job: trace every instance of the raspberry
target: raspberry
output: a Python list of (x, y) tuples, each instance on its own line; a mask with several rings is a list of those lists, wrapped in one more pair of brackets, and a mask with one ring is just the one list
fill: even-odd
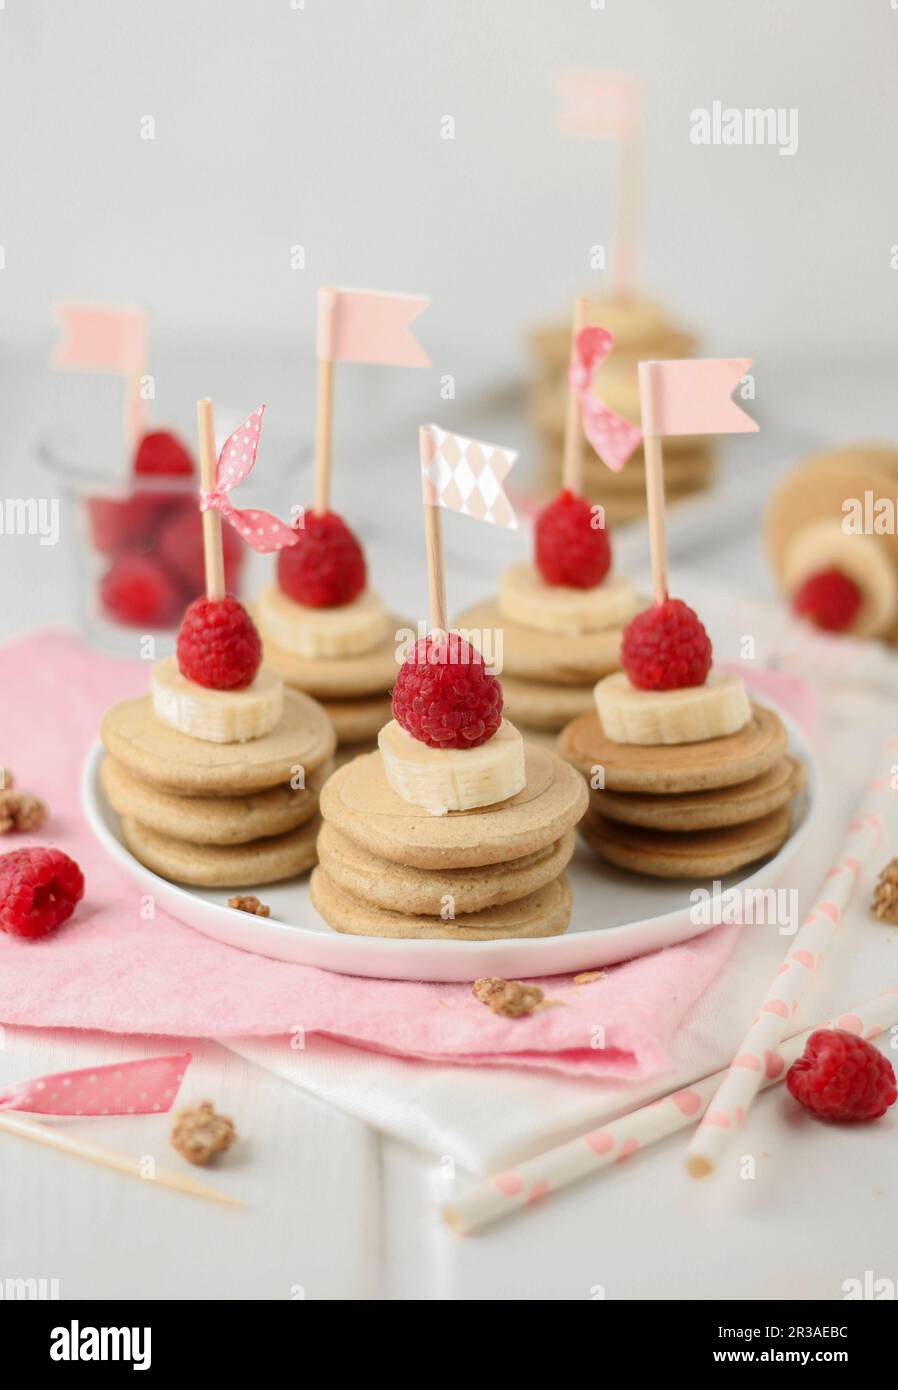
[(80, 867), (64, 852), (56, 848), (33, 847), (0, 855), (0, 927), (12, 936), (38, 938), (47, 935), (70, 917), (84, 893), (84, 879)]
[(177, 585), (163, 568), (149, 556), (140, 554), (118, 556), (100, 581), (99, 592), (101, 605), (109, 617), (125, 625), (143, 628), (163, 628), (171, 626), (176, 622), (182, 599)]
[(262, 648), (259, 634), (244, 607), (234, 598), (229, 596), (221, 600), (213, 600), (203, 597), (194, 600), (186, 610), (178, 635), (177, 654), (180, 671), (188, 679), (207, 688), (222, 690), (239, 690), (251, 684), (261, 664)]
[(546, 583), (584, 589), (596, 586), (603, 580), (611, 565), (611, 547), (607, 531), (596, 523), (597, 517), (588, 501), (566, 489), (540, 512), (535, 526), (535, 553), (536, 565)]
[(500, 681), (486, 669), (480, 653), (456, 633), (436, 638), (432, 635), (418, 641), (400, 670), (392, 696), (392, 713), (397, 722), (416, 739), (434, 748), (472, 748), (484, 743), (494, 735), (501, 721), (503, 697)]
[(95, 550), (104, 555), (114, 556), (132, 550), (148, 547), (161, 511), (165, 506), (155, 494), (144, 492), (121, 498), (92, 497), (87, 499), (86, 506), (91, 539)]
[(785, 1081), (791, 1094), (802, 1105), (820, 1118), (838, 1121), (850, 1121), (880, 1118), (898, 1098), (894, 1071), (888, 1059), (867, 1041), (853, 1034), (839, 1030), (818, 1029), (808, 1038), (803, 1055), (790, 1067)]
[[(158, 556), (166, 566), (184, 585), (190, 599), (203, 593), (205, 581), (202, 516), (192, 500), (186, 509), (165, 522), (158, 541)], [(237, 589), (243, 566), (245, 553), (243, 543), (233, 527), (226, 525), (221, 528), (226, 588), (230, 591)]]
[(793, 596), (792, 605), (795, 614), (807, 618), (819, 628), (830, 632), (843, 632), (851, 626), (862, 604), (863, 596), (859, 587), (852, 579), (836, 568), (830, 568), (811, 575), (802, 583)]
[(348, 604), (362, 592), (366, 583), (366, 565), (362, 549), (355, 535), (337, 514), (306, 512), (297, 528), (298, 543), (279, 551), (277, 563), (277, 577), (281, 590), (294, 601), (313, 607), (334, 607)]
[(681, 600), (668, 598), (639, 613), (624, 630), (621, 648), (621, 664), (632, 684), (639, 689), (657, 691), (675, 689), (703, 684), (711, 667), (712, 651), (710, 639), (696, 613)]
[(194, 473), (194, 465), (190, 454), (182, 442), (172, 433), (165, 431), (157, 431), (145, 434), (139, 444), (134, 463), (134, 471), (136, 475), (167, 476), (188, 476)]

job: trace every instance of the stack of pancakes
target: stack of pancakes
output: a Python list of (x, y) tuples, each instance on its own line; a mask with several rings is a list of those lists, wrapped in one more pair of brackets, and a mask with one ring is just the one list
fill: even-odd
[(125, 844), (139, 861), (168, 880), (210, 888), (246, 888), (289, 878), (310, 868), (316, 861), (319, 790), (330, 769), (335, 736), (322, 707), (302, 694), (285, 690), (283, 716), (271, 733), (239, 744), (215, 743), (187, 736), (156, 719), (149, 696), (117, 703), (104, 717), (101, 734), (106, 753), (100, 776), (108, 800), (120, 817)]
[(286, 685), (314, 697), (325, 710), (334, 728), (340, 753), (338, 761), (375, 747), (378, 732), (391, 717), (391, 695), (397, 674), (397, 632), (411, 630), (401, 619), (391, 615), (387, 636), (366, 652), (350, 656), (309, 658), (286, 650), (275, 643), (267, 633), (261, 615), (257, 614), (263, 642), (265, 664), (282, 678)]
[[(487, 600), (459, 614), (454, 626), (464, 632), (493, 631), (501, 635), (501, 676), (506, 717), (527, 732), (556, 733), (574, 718), (594, 708), (594, 688), (597, 681), (619, 669), (622, 626), (618, 624), (605, 629), (577, 634), (548, 631), (509, 620), (502, 614), (498, 600)], [(637, 603), (638, 608), (645, 606), (641, 598)]]
[(484, 940), (555, 935), (564, 932), (570, 920), (571, 892), (563, 872), (574, 850), (575, 828), (589, 800), (581, 777), (555, 754), (541, 747), (526, 747), (526, 785), (522, 791), (497, 805), (437, 817), (399, 798), (387, 781), (380, 752), (364, 755), (343, 766), (328, 781), (321, 794), (322, 827), (318, 844), (319, 864), (311, 877), (313, 905), (334, 930), (352, 934), (398, 938)]
[(750, 721), (736, 733), (695, 743), (653, 746), (617, 743), (606, 737), (596, 711), (579, 717), (562, 732), (559, 751), (590, 781), (590, 807), (580, 827), (585, 839), (607, 862), (656, 878), (718, 878), (778, 850), (789, 836), (792, 802), (804, 784), (804, 767), (787, 753), (787, 733), (777, 713), (753, 703)]
[[(694, 338), (674, 325), (660, 306), (644, 300), (616, 301), (590, 300), (585, 323), (609, 328), (615, 338), (614, 348), (605, 363), (596, 371), (594, 389), (607, 407), (638, 425), (640, 418), (637, 366), (640, 360), (690, 357), (696, 346)], [(536, 369), (530, 392), (532, 417), (543, 441), (542, 487), (546, 494), (557, 492), (561, 485), (564, 430), (567, 399), (567, 376), (571, 347), (571, 326), (569, 322), (541, 328), (531, 335), (530, 343)], [(642, 447), (636, 450), (621, 473), (612, 473), (586, 444), (584, 448), (584, 491), (589, 499), (604, 506), (607, 524), (614, 525), (637, 519), (645, 513), (645, 473)], [(664, 460), (666, 496), (671, 503), (705, 489), (713, 478), (714, 461), (709, 437), (673, 436), (665, 440)]]
[(840, 570), (860, 588), (861, 604), (847, 631), (847, 636), (879, 638), (890, 643), (898, 643), (898, 526), (894, 520), (898, 507), (898, 449), (868, 444), (849, 446), (819, 453), (802, 461), (781, 480), (770, 496), (766, 511), (765, 528), (768, 551), (780, 588), (790, 597), (809, 576), (831, 569)]

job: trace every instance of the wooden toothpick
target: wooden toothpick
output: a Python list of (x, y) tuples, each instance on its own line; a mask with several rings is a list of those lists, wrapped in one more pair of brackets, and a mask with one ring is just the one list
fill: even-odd
[(634, 123), (622, 140), (620, 144), (616, 233), (612, 271), (613, 297), (619, 300), (627, 300), (634, 294), (636, 277), (636, 255), (640, 186), (640, 133), (638, 124)]
[(318, 367), (314, 494), (314, 509), (317, 514), (328, 512), (330, 505), (331, 481), (332, 435), (335, 365), (332, 360), (319, 360)]
[(187, 1175), (163, 1168), (156, 1168), (152, 1178), (146, 1177), (142, 1160), (74, 1136), (66, 1131), (54, 1129), (32, 1119), (3, 1112), (0, 1116), (0, 1132), (27, 1139), (53, 1149), (126, 1174), (144, 1181), (149, 1186), (156, 1185), (226, 1205), (245, 1206), (243, 1199), (214, 1188)]
[(668, 594), (668, 576), (666, 530), (666, 510), (664, 480), (662, 441), (661, 436), (645, 436), (643, 440), (645, 466), (647, 506), (653, 594), (655, 603), (664, 603)]
[[(221, 515), (211, 508), (202, 513), (206, 595), (210, 600), (220, 600), (226, 596), (221, 523)], [(199, 438), (201, 487), (207, 493), (213, 492), (216, 484), (217, 458), (215, 442), (214, 415), (212, 401), (208, 397), (197, 401), (197, 414)]]
[[(566, 407), (562, 478), (562, 486), (578, 496), (582, 495), (583, 485), (583, 438), (579, 398), (576, 392), (568, 389)], [(587, 313), (587, 300), (581, 296), (575, 303), (573, 316), (569, 364), (574, 363), (576, 356), (576, 343), (578, 335), (585, 325)]]
[(419, 430), (419, 449), (422, 474), (422, 485), (424, 506), (425, 536), (430, 609), (431, 633), (448, 633), (448, 622), (445, 586), (445, 575), (440, 508), (432, 503), (433, 487), (427, 472), (432, 457), (433, 443), (430, 431), (422, 426)]

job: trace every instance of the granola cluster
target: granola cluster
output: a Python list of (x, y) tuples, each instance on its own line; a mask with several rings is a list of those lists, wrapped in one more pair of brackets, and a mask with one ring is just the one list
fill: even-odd
[(881, 870), (870, 907), (873, 914), (878, 919), (898, 925), (898, 859), (893, 859)]
[(175, 1150), (190, 1163), (202, 1166), (207, 1164), (215, 1155), (228, 1149), (236, 1137), (236, 1127), (229, 1117), (217, 1114), (211, 1101), (204, 1100), (196, 1107), (182, 1110), (176, 1113), (171, 1134), (171, 1143)]
[(239, 895), (228, 899), (228, 907), (262, 917), (268, 917), (270, 913), (270, 907), (260, 901), (256, 895)]
[(508, 1017), (521, 1017), (532, 1013), (543, 1000), (543, 991), (537, 986), (529, 985), (519, 982), (487, 977), (477, 980), (472, 987), (472, 994), (482, 1003), (491, 1009), (494, 1013)]
[(15, 779), (9, 769), (0, 765), (0, 834), (15, 832), (31, 832), (41, 828), (47, 817), (47, 808), (39, 799), (29, 793), (15, 790)]

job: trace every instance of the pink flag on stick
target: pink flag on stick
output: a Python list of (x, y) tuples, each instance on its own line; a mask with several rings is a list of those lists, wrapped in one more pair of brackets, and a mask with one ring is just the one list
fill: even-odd
[(637, 83), (633, 77), (623, 74), (605, 74), (589, 71), (572, 71), (562, 74), (559, 85), (563, 106), (559, 114), (559, 127), (564, 135), (594, 138), (624, 138), (636, 128), (638, 122), (639, 100)]
[(51, 365), (56, 369), (117, 373), (125, 378), (124, 432), (127, 446), (132, 449), (145, 429), (146, 405), (139, 391), (139, 380), (146, 368), (148, 349), (148, 323), (145, 311), (131, 306), (112, 306), (66, 302), (55, 306), (62, 333), (51, 358)]
[(518, 456), (516, 451), (448, 432), (435, 425), (422, 427), (428, 446), (421, 452), (422, 482), (425, 504), (460, 512), (475, 519), (508, 529), (517, 529), (517, 520), (503, 485)]
[(569, 389), (579, 400), (583, 431), (596, 453), (609, 469), (616, 472), (621, 470), (643, 439), (639, 428), (606, 407), (593, 391), (592, 381), (595, 370), (603, 364), (613, 347), (613, 335), (606, 329), (597, 326), (583, 328), (577, 335), (574, 346), (574, 358), (569, 369), (568, 382)]
[(55, 308), (63, 333), (53, 352), (52, 366), (59, 369), (117, 372), (130, 377), (142, 375), (147, 358), (148, 336), (147, 316), (141, 309), (127, 306), (105, 306), (75, 303), (62, 303)]
[(428, 297), (372, 291), (337, 289), (325, 286), (318, 291), (317, 355), (320, 361), (347, 361), (413, 367), (430, 367), (431, 360), (410, 331), (409, 325), (430, 302)]
[(707, 359), (640, 362), (638, 367), (643, 435), (654, 436), (756, 432), (760, 427), (730, 397), (752, 363), (749, 359)]

